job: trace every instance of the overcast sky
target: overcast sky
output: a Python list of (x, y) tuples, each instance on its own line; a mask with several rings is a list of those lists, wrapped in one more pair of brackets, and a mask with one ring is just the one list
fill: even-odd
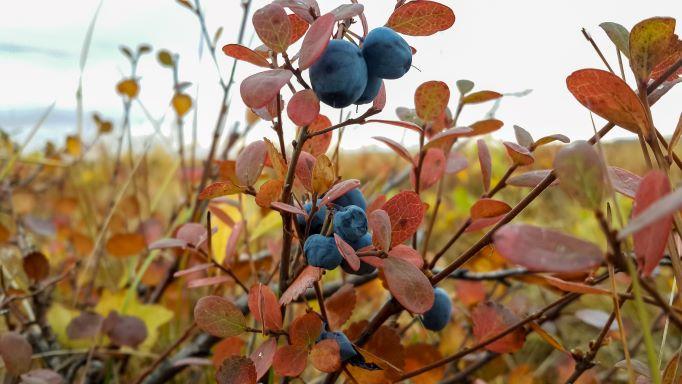
[[(406, 37), (407, 42), (418, 50), (413, 62), (415, 67), (404, 78), (387, 82), (388, 104), (380, 118), (395, 119), (395, 108), (401, 106), (413, 107), (413, 93), (418, 85), (427, 80), (444, 80), (454, 92), (456, 79), (474, 80), (477, 89), (490, 89), (505, 93), (532, 89), (532, 93), (522, 98), (504, 97), (496, 116), (506, 124), (494, 137), (513, 140), (513, 124), (523, 126), (537, 138), (545, 134), (562, 133), (573, 139), (587, 138), (593, 133), (589, 114), (567, 91), (564, 80), (571, 72), (583, 68), (604, 68), (596, 54), (580, 33), (581, 26), (587, 28), (615, 68), (617, 64), (615, 51), (598, 24), (604, 21), (615, 21), (629, 28), (641, 19), (653, 16), (682, 16), (682, 2), (674, 0), (649, 0), (644, 8), (641, 2), (618, 0), (579, 0), (569, 1), (493, 0), (462, 1), (440, 0), (453, 9), (457, 18), (453, 28), (429, 37)], [(26, 133), (44, 108), (56, 101), (55, 109), (35, 140), (34, 146), (50, 138), (62, 144), (65, 133), (75, 133), (75, 92), (79, 75), (78, 64), (82, 41), (98, 3), (94, 0), (24, 0), (5, 3), (0, 18), (0, 127), (19, 138)], [(117, 47), (122, 44), (135, 47), (140, 43), (150, 44), (156, 49), (164, 48), (180, 54), (181, 80), (193, 82), (189, 92), (193, 97), (198, 90), (198, 129), (200, 147), (208, 147), (220, 100), (215, 67), (206, 54), (199, 56), (199, 30), (195, 16), (172, 0), (104, 0), (94, 34), (84, 77), (85, 116), (96, 110), (118, 123), (121, 113), (121, 102), (114, 90), (115, 85), (130, 68)], [(153, 55), (142, 60), (138, 73), (141, 77), (141, 100), (156, 118), (166, 114), (172, 92), (170, 71), (159, 66)], [(219, 27), (225, 28), (218, 47), (235, 41), (241, 15), (240, 0), (202, 0), (211, 34)], [(415, 144), (417, 136), (392, 127), (367, 125), (352, 128), (344, 138), (345, 148), (354, 149), (367, 145), (373, 136), (381, 135)], [(678, 87), (653, 108), (655, 124), (665, 133), (671, 133), (679, 116), (682, 87)], [(384, 24), (393, 8), (394, 0), (363, 0), (371, 29)], [(133, 108), (133, 133), (141, 138), (154, 132), (138, 106)], [(235, 86), (227, 125), (242, 119), (245, 109)], [(465, 111), (460, 120), (460, 126), (481, 119), (493, 104), (489, 103)], [(244, 63), (238, 66), (237, 81), (260, 70)], [(264, 123), (248, 137), (254, 139), (273, 133)], [(223, 73), (227, 75), (231, 62), (221, 51), (218, 55)], [(319, 0), (323, 13), (339, 5), (341, 1)], [(260, 45), (251, 27), (245, 36), (251, 47)], [(335, 122), (338, 118), (338, 111), (322, 109)], [(619, 129), (613, 137), (628, 137), (626, 130)], [(252, 12), (269, 1), (254, 1)], [(172, 126), (169, 119), (162, 131), (170, 135)], [(290, 125), (287, 134), (294, 135)]]

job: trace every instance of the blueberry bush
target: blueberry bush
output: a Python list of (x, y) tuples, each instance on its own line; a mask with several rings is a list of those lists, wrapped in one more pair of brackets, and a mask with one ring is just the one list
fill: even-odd
[[(674, 150), (682, 134), (682, 117), (670, 138), (660, 134), (651, 107), (681, 81), (682, 47), (672, 17), (647, 18), (628, 29), (612, 21), (600, 25), (614, 47), (600, 47), (583, 31), (605, 68), (577, 69), (566, 77), (566, 88), (589, 112), (608, 121), (590, 139), (571, 141), (561, 133), (536, 139), (525, 128), (513, 126), (517, 141), (499, 143), (483, 138), (505, 125), (493, 115), (503, 98), (521, 95), (476, 89), (473, 81), (426, 81), (413, 90), (415, 104), (386, 112), (387, 85), (405, 92), (400, 80), (408, 71), (437, 65), (420, 60), (419, 45), (432, 34), (457, 33), (453, 8), (432, 0), (385, 2), (386, 18), (369, 21), (359, 1), (274, 0), (255, 10), (250, 0), (241, 0), (243, 19), (237, 39), (219, 49), (220, 31), (211, 35), (199, 0), (177, 0), (196, 21), (212, 61), (233, 63), (230, 76), (218, 75), (222, 98), (209, 151), (202, 164), (183, 140), (197, 102), (190, 94), (192, 84), (179, 78), (180, 56), (167, 50), (155, 51), (159, 65), (173, 74), (171, 106), (178, 139), (177, 155), (155, 156), (146, 142), (142, 154), (132, 151), (130, 110), (142, 107), (138, 63), (153, 51), (149, 45), (122, 49), (131, 69), (115, 86), (124, 106), (121, 125), (94, 113), (95, 140), (86, 144), (79, 134), (67, 137), (63, 148), (48, 146), (43, 153), (27, 158), (9, 135), (4, 135), (0, 164), (1, 350), (3, 383), (120, 383), (213, 382), (235, 384), (287, 382), (414, 383), (681, 383), (682, 189), (678, 188), (682, 163)], [(415, 149), (385, 137), (374, 137), (393, 151), (380, 157), (390, 177), (371, 170), (363, 157), (352, 167), (341, 160), (340, 143), (353, 126), (371, 127), (386, 124), (414, 139)], [(637, 142), (626, 157), (640, 157), (642, 165), (636, 172), (610, 163), (613, 148), (601, 139), (614, 129), (625, 129)], [(236, 92), (247, 107), (245, 122), (225, 131), (231, 94)], [(85, 155), (113, 131), (120, 133), (111, 157), (95, 160)], [(494, 106), (484, 119), (466, 125), (458, 121), (465, 107), (486, 103)], [(267, 138), (246, 142), (245, 136), (258, 121), (272, 128)], [(561, 217), (582, 227), (582, 232), (556, 228)], [(245, 44), (245, 26), (253, 27), (260, 42)], [(249, 66), (255, 74), (236, 79), (235, 66)], [(324, 111), (338, 112), (340, 120), (334, 124)], [(547, 194), (561, 199), (559, 203), (542, 200)]]

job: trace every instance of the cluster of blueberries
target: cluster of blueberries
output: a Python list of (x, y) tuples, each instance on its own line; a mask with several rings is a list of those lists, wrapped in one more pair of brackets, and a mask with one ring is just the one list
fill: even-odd
[[(358, 275), (365, 275), (374, 272), (375, 267), (362, 261), (358, 270), (354, 271), (344, 259), (337, 247), (334, 237), (322, 233), (328, 211), (326, 206), (319, 206), (322, 201), (318, 200), (318, 209), (310, 220), (309, 234), (304, 245), (304, 253), (309, 265), (331, 270), (341, 266), (345, 272)], [(372, 244), (372, 235), (368, 232), (368, 222), (366, 214), (366, 201), (360, 189), (354, 189), (334, 200), (333, 232), (339, 236), (356, 251)], [(449, 323), (452, 310), (452, 303), (446, 291), (440, 288), (434, 288), (435, 297), (433, 307), (422, 315), (423, 324), (428, 330), (440, 331)], [(306, 226), (306, 218), (302, 215), (298, 215), (297, 220), (301, 233), (305, 232)], [(311, 203), (306, 203), (304, 208), (310, 215), (312, 208)], [(341, 342), (338, 338), (345, 337), (341, 332), (341, 336), (334, 336), (341, 345)]]
[(320, 100), (326, 104), (335, 108), (343, 108), (353, 104), (361, 105), (372, 102), (377, 95), (381, 87), (382, 79), (397, 79), (403, 76), (410, 69), (412, 61), (412, 50), (405, 40), (393, 30), (387, 27), (380, 27), (369, 32), (365, 38), (361, 48), (348, 41), (336, 39), (330, 41), (322, 56), (310, 69), (310, 77), (313, 89)]
[[(368, 231), (368, 222), (366, 214), (366, 201), (360, 189), (353, 189), (335, 200), (334, 202), (333, 231), (338, 235), (356, 251), (372, 244), (372, 237)], [(362, 261), (359, 270), (354, 271), (343, 258), (337, 247), (333, 235), (327, 236), (321, 232), (325, 222), (328, 210), (326, 206), (319, 206), (322, 201), (318, 200), (318, 209), (311, 219), (309, 234), (304, 245), (304, 251), (309, 265), (331, 270), (340, 266), (348, 273), (359, 275), (371, 274), (376, 268)], [(297, 219), (301, 232), (305, 232), (306, 222), (304, 215), (299, 215)], [(310, 214), (312, 207), (311, 203), (306, 203), (304, 209)]]

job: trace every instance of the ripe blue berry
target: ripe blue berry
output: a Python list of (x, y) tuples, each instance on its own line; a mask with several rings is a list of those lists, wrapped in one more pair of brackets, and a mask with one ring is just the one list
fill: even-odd
[(367, 64), (367, 70), (370, 77), (377, 77), (385, 79), (397, 79), (403, 76), (410, 69), (412, 61), (412, 53), (411, 49), (405, 40), (392, 29), (385, 27), (382, 27), (371, 30), (366, 37), (362, 46), (362, 52)]
[(370, 103), (375, 99), (378, 94), (382, 84), (382, 78), (370, 76), (368, 79), (367, 84), (363, 93), (358, 100), (356, 100), (354, 104), (360, 105)]
[(422, 315), (422, 322), (427, 329), (434, 331), (441, 331), (449, 323), (452, 311), (452, 302), (446, 291), (441, 288), (435, 288), (434, 291), (435, 298), (432, 308)]
[(343, 260), (342, 256), (339, 252), (333, 237), (327, 237), (319, 234), (315, 234), (308, 237), (304, 245), (304, 251), (309, 265), (330, 270), (334, 269), (340, 265)]
[(364, 211), (359, 206), (350, 205), (338, 211), (334, 214), (334, 232), (343, 238), (347, 242), (356, 242), (367, 233), (367, 225), (368, 227), (367, 217)]
[(364, 92), (367, 82), (367, 67), (361, 51), (357, 46), (347, 40), (334, 40), (330, 41), (322, 56), (310, 69), (310, 78), (313, 89), (320, 100), (326, 104), (335, 108), (344, 108), (354, 103)]
[(352, 205), (359, 207), (364, 211), (366, 211), (366, 202), (364, 197), (362, 193), (359, 189), (355, 188), (334, 200), (333, 203), (340, 206), (344, 207)]

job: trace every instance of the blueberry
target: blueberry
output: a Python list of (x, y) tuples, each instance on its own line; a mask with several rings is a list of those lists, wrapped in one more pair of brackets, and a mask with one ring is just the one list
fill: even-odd
[[(345, 260), (341, 264), (341, 266), (346, 273), (357, 275), (365, 275), (373, 273), (376, 269), (375, 267), (367, 263), (361, 261), (359, 269), (355, 271), (349, 266)], [(370, 233), (366, 233), (366, 234), (356, 241), (354, 242), (348, 242), (356, 251), (372, 244), (372, 237)]]
[(309, 265), (330, 270), (334, 269), (340, 265), (343, 260), (342, 256), (339, 252), (333, 237), (327, 237), (319, 234), (315, 234), (308, 237), (304, 245), (304, 251)]
[(333, 201), (333, 203), (338, 205), (342, 207), (346, 207), (352, 205), (359, 207), (364, 211), (366, 211), (366, 202), (364, 197), (362, 193), (359, 189), (355, 188)]
[(334, 214), (334, 232), (340, 236), (347, 242), (354, 242), (358, 240), (367, 233), (367, 217), (364, 211), (359, 207), (352, 205), (350, 205), (338, 211)]
[(412, 61), (412, 52), (410, 47), (403, 38), (390, 28), (385, 27), (381, 27), (371, 30), (366, 37), (362, 46), (362, 52), (366, 62), (369, 76), (379, 77), (385, 79), (397, 79), (403, 76), (410, 69)]
[(341, 360), (345, 361), (352, 358), (358, 354), (354, 348), (350, 341), (347, 337), (343, 332), (337, 332), (323, 331), (320, 335), (318, 341), (321, 340), (332, 339), (337, 341), (340, 348), (340, 352)]
[(356, 100), (354, 104), (360, 105), (369, 103), (373, 101), (378, 94), (382, 84), (382, 79), (378, 77), (374, 77), (370, 76), (368, 79), (367, 84), (365, 88), (363, 93), (358, 100)]
[(436, 288), (434, 291), (435, 298), (432, 308), (422, 315), (422, 322), (427, 329), (434, 331), (441, 331), (450, 321), (452, 309), (452, 302), (446, 291), (441, 288)]
[(344, 108), (354, 103), (363, 94), (367, 81), (367, 67), (361, 51), (357, 46), (348, 41), (335, 39), (330, 41), (324, 52), (317, 62), (310, 67), (310, 78), (313, 89), (320, 100), (326, 104), (335, 108)]
[[(320, 233), (324, 223), (326, 217), (327, 211), (326, 206), (319, 206), (320, 200), (318, 200), (317, 210), (311, 221), (310, 231), (309, 234), (316, 234)], [(297, 215), (297, 223), (302, 232), (306, 231), (305, 230), (306, 224), (306, 218), (302, 215)], [(305, 203), (304, 208), (309, 215), (312, 208), (311, 203)]]

